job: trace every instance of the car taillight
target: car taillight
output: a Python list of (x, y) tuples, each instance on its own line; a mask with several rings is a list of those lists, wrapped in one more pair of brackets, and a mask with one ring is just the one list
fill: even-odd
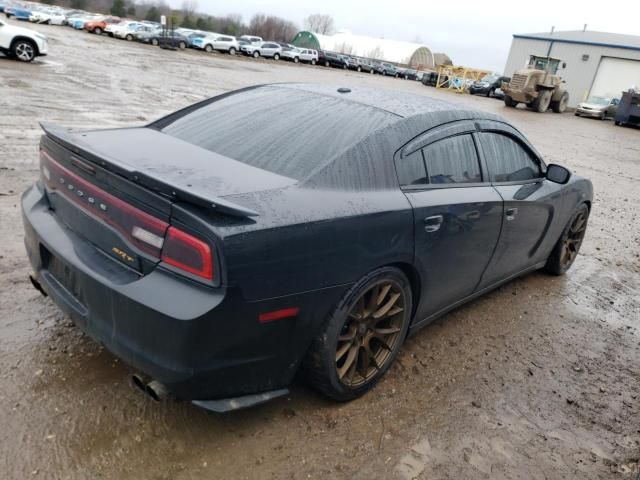
[(210, 281), (213, 280), (213, 256), (210, 246), (205, 242), (172, 226), (167, 230), (162, 251), (162, 261), (174, 267)]
[[(159, 258), (168, 224), (146, 212), (116, 197), (76, 174), (53, 159), (45, 150), (41, 150), (40, 155), (42, 172), (49, 188), (60, 193), (84, 210), (89, 212), (120, 232), (129, 241), (141, 250), (155, 258)], [(85, 171), (95, 172), (92, 166), (75, 159), (76, 166)]]

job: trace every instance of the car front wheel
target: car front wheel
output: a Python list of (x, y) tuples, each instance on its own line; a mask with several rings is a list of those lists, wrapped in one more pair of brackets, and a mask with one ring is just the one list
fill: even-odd
[(179, 48), (183, 50), (184, 49), (186, 49), (186, 43), (184, 42), (179, 42), (179, 45), (178, 43)]
[(209, 44), (207, 44), (204, 49), (207, 53), (211, 53), (213, 51), (213, 47)]
[(100, 27), (96, 27), (93, 32), (97, 35), (101, 35), (102, 33), (102, 29)]
[(159, 43), (157, 39), (156, 40), (155, 38), (151, 40), (151, 44), (154, 46), (158, 46)]
[(25, 62), (31, 62), (35, 58), (36, 54), (36, 48), (33, 42), (26, 40), (19, 40), (14, 43), (12, 50), (13, 55), (19, 60)]
[(401, 271), (393, 267), (383, 267), (370, 273), (353, 286), (339, 302), (320, 334), (313, 342), (302, 366), (306, 378), (312, 386), (327, 396), (340, 401), (347, 401), (361, 396), (375, 385), (388, 369), (397, 355), (407, 333), (412, 311), (412, 296), (409, 281)]
[(275, 54), (274, 55), (274, 60), (278, 60), (280, 59), (280, 55), (277, 53)]
[(254, 59), (255, 58), (258, 58), (260, 55), (261, 54), (257, 51), (256, 50), (253, 54)]
[(126, 38), (127, 41), (131, 41), (133, 40), (133, 36), (131, 34), (127, 34), (125, 38)]

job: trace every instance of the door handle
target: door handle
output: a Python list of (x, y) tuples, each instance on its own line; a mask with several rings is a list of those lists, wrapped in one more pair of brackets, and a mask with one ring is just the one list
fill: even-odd
[(429, 233), (435, 232), (439, 230), (443, 221), (443, 215), (434, 215), (424, 219), (425, 227), (424, 227), (426, 232)]
[(508, 207), (505, 211), (506, 220), (509, 221), (514, 220), (514, 219), (518, 212), (518, 208), (514, 207), (510, 207), (509, 209)]

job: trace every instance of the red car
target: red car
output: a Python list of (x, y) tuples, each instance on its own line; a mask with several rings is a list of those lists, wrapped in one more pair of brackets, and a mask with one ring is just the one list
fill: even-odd
[(121, 22), (121, 19), (116, 17), (110, 17), (97, 21), (92, 21), (84, 23), (84, 29), (90, 33), (94, 33), (100, 35), (105, 29), (107, 25), (112, 24), (116, 24)]

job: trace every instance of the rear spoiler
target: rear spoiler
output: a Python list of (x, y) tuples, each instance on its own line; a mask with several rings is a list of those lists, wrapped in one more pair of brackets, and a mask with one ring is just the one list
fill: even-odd
[(250, 217), (259, 216), (258, 212), (218, 197), (203, 197), (187, 190), (180, 186), (168, 182), (157, 176), (144, 172), (138, 171), (123, 163), (102, 154), (98, 156), (86, 146), (76, 137), (72, 137), (70, 129), (66, 129), (52, 124), (41, 122), (40, 126), (49, 138), (87, 160), (100, 166), (115, 174), (123, 177), (132, 182), (154, 191), (162, 194), (175, 201), (183, 201), (195, 205), (213, 209), (218, 212), (229, 215), (241, 217)]

